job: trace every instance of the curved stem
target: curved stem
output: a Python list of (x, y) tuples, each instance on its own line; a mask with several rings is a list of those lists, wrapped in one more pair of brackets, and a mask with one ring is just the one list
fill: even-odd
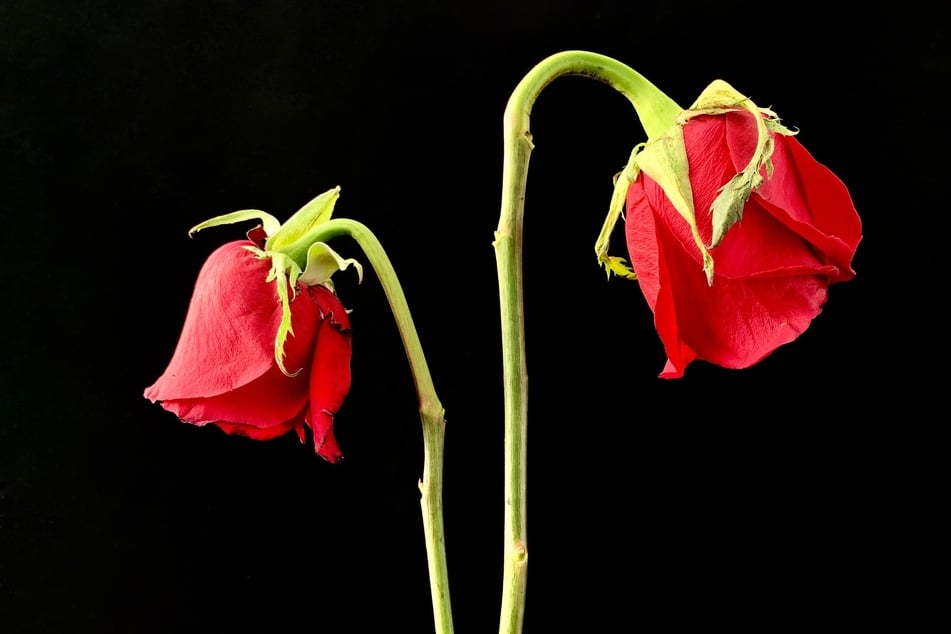
[(404, 293), (389, 259), (380, 242), (365, 225), (350, 219), (333, 219), (319, 225), (320, 231), (313, 236), (315, 241), (324, 241), (336, 236), (346, 235), (355, 240), (365, 254), (379, 279), (395, 319), (411, 369), (417, 393), (423, 434), (424, 454), (423, 476), (419, 483), (421, 506), (435, 628), (436, 634), (452, 634), (453, 630), (446, 558), (442, 498), (443, 453), (445, 428), (444, 410), (436, 394), (432, 379)]
[(519, 83), (510, 97), (504, 115), (504, 151), (501, 214), (494, 242), (498, 270), (501, 314), (505, 420), (505, 502), (503, 587), (499, 634), (516, 634), (523, 629), (527, 567), (526, 495), (527, 373), (525, 359), (522, 265), (522, 229), (528, 165), (533, 146), (529, 123), (531, 109), (540, 92), (553, 80), (563, 75), (584, 75), (611, 85), (630, 100), (650, 138), (658, 136), (671, 126), (682, 109), (637, 72), (611, 58), (584, 51), (566, 51), (547, 58), (532, 69)]

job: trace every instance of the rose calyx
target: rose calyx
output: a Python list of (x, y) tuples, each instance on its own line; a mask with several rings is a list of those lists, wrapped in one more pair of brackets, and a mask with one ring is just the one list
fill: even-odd
[(302, 368), (290, 372), (284, 365), (286, 339), (293, 334), (290, 303), (301, 284), (308, 286), (322, 285), (334, 292), (332, 275), (353, 266), (357, 272), (358, 281), (362, 281), (362, 264), (355, 259), (343, 257), (325, 243), (316, 239), (320, 232), (319, 225), (330, 220), (340, 191), (339, 185), (323, 193), (311, 200), (282, 224), (273, 216), (264, 211), (252, 209), (242, 210), (215, 217), (198, 224), (189, 230), (189, 237), (206, 228), (257, 219), (261, 223), (248, 232), (248, 238), (257, 245), (244, 247), (263, 260), (270, 260), (271, 266), (265, 282), (275, 284), (282, 310), (282, 318), (274, 342), (275, 361), (281, 372), (290, 377), (296, 376)]

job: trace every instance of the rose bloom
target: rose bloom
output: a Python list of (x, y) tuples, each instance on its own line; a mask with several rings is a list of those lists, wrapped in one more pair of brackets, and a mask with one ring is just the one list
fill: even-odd
[[(661, 377), (680, 378), (689, 364), (698, 358), (728, 368), (743, 368), (757, 363), (781, 345), (796, 339), (822, 310), (830, 284), (853, 278), (851, 262), (861, 236), (861, 223), (846, 187), (829, 169), (817, 162), (795, 137), (771, 132), (773, 173), (746, 200), (741, 220), (728, 231), (719, 245), (709, 251), (715, 263), (713, 284), (709, 286), (702, 270), (702, 257), (687, 224), (657, 183), (643, 173), (629, 186), (626, 204), (626, 235), (629, 254), (642, 291), (651, 308), (668, 358)], [(755, 115), (745, 111), (693, 117), (682, 127), (699, 234), (706, 245), (711, 243), (711, 206), (721, 187), (748, 164), (758, 141)]]
[(295, 430), (303, 442), (306, 426), (311, 429), (316, 453), (332, 463), (342, 456), (333, 432), (334, 418), (350, 387), (351, 336), (348, 315), (338, 298), (328, 287), (299, 285), (290, 302), (292, 332), (284, 342), (284, 368), (295, 376), (287, 376), (275, 362), (275, 341), (283, 313), (275, 282), (266, 282), (271, 262), (246, 249), (256, 245), (248, 240), (226, 243), (211, 254), (200, 271), (177, 346), (168, 367), (155, 384), (146, 389), (144, 395), (188, 423), (199, 425), (213, 424), (226, 432), (265, 441)]

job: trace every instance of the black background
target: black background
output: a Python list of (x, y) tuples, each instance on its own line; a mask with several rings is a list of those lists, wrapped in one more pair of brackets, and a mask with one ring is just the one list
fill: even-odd
[[(186, 425), (141, 396), (171, 356), (199, 266), (210, 251), (243, 231), (229, 226), (187, 238), (186, 229), (205, 218), (243, 208), (265, 209), (283, 220), (310, 198), (337, 184), (343, 188), (336, 215), (361, 220), (382, 240), (403, 282), (447, 416), (445, 499), (449, 564), (456, 630), (463, 634), (496, 630), (501, 587), (502, 505), (502, 402), (497, 283), (491, 238), (498, 221), (502, 110), (514, 85), (535, 63), (560, 50), (580, 48), (608, 54), (636, 68), (684, 106), (714, 78), (725, 79), (801, 131), (798, 139), (847, 183), (865, 224), (853, 282), (832, 287), (826, 309), (801, 338), (747, 371), (727, 371), (698, 362), (677, 382), (657, 379), (664, 357), (648, 308), (633, 282), (605, 281), (591, 250), (610, 198), (611, 178), (643, 135), (627, 102), (605, 86), (582, 78), (561, 78), (542, 94), (532, 116), (535, 139), (526, 216), (526, 314), (531, 382), (528, 631), (735, 632), (862, 631), (940, 632), (948, 629), (946, 335), (946, 174), (938, 157), (946, 144), (947, 16), (916, 2), (815, 8), (748, 3), (485, 2), (467, 7), (435, 2), (34, 2), (0, 3), (0, 173), (4, 255), (0, 413), (0, 629), (5, 632), (368, 631), (428, 632), (432, 627), (417, 488), (422, 452), (413, 388), (398, 335), (375, 277), (340, 276), (337, 290), (353, 313), (353, 388), (335, 426), (346, 460), (331, 466), (289, 436), (264, 444)], [(353, 242), (334, 243), (345, 256), (360, 256)]]

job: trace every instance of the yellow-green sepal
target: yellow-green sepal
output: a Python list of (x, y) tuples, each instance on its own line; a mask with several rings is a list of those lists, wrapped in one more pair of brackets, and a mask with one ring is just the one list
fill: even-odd
[(294, 261), (284, 254), (276, 252), (261, 251), (262, 257), (267, 257), (271, 259), (271, 268), (265, 281), (269, 283), (275, 283), (278, 296), (281, 303), (282, 314), (278, 329), (275, 337), (274, 350), (275, 361), (282, 373), (289, 377), (297, 376), (303, 368), (289, 372), (284, 364), (286, 353), (284, 348), (288, 336), (293, 335), (292, 315), (290, 305), (293, 296), (296, 292), (296, 285), (301, 273), (301, 269)]
[(361, 263), (353, 258), (344, 258), (325, 243), (319, 242), (310, 246), (307, 253), (306, 266), (297, 281), (307, 285), (324, 285), (330, 282), (332, 275), (338, 271), (345, 270), (352, 265), (357, 272), (358, 282), (362, 282), (363, 270)]
[(622, 218), (629, 186), (637, 178), (639, 171), (635, 158), (646, 144), (642, 143), (635, 146), (625, 168), (614, 177), (614, 187), (608, 213), (594, 247), (598, 263), (603, 267), (609, 280), (613, 274), (626, 279), (633, 280), (637, 279), (635, 272), (629, 267), (626, 259), (620, 257), (607, 255), (610, 244), (610, 237), (618, 220)]
[(663, 135), (649, 143), (634, 158), (639, 170), (648, 176), (661, 187), (670, 202), (687, 223), (694, 241), (702, 257), (702, 267), (707, 279), (708, 284), (712, 285), (714, 273), (714, 261), (700, 235), (697, 223), (682, 125), (677, 123)]
[(615, 275), (624, 279), (633, 280), (637, 279), (636, 273), (629, 267), (626, 259), (622, 257), (603, 255), (599, 257), (599, 262), (604, 268), (609, 280), (612, 273)]
[(289, 256), (302, 268), (306, 265), (306, 258), (309, 247), (314, 243), (313, 235), (317, 226), (331, 219), (335, 204), (340, 194), (340, 186), (331, 189), (319, 195), (307, 203), (284, 223), (276, 233), (270, 235), (266, 243), (266, 250), (281, 252)]
[(260, 210), (248, 209), (246, 210), (241, 210), (218, 216), (212, 218), (200, 223), (189, 229), (188, 234), (190, 237), (201, 230), (212, 227), (217, 226), (236, 223), (255, 219), (260, 220), (266, 235), (270, 236), (278, 232), (281, 227), (280, 222), (272, 215)]
[(265, 283), (274, 283), (281, 306), (281, 319), (275, 336), (274, 347), (275, 362), (282, 373), (289, 377), (297, 376), (303, 368), (290, 372), (286, 367), (284, 361), (286, 356), (285, 345), (288, 337), (294, 335), (290, 302), (295, 298), (298, 283), (309, 285), (319, 284), (332, 287), (331, 277), (336, 272), (353, 266), (357, 271), (359, 280), (362, 281), (362, 266), (356, 259), (344, 258), (324, 243), (314, 243), (308, 250), (306, 261), (306, 268), (302, 270), (295, 260), (285, 253), (263, 250), (251, 246), (245, 247), (262, 259), (270, 259), (271, 265)]

